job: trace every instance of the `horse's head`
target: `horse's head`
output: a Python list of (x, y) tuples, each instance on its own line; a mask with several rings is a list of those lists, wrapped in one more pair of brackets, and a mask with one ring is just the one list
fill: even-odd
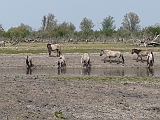
[(102, 56), (104, 54), (104, 50), (101, 50), (100, 52), (100, 56)]
[(47, 48), (51, 48), (51, 44), (49, 42), (47, 45)]
[(132, 54), (136, 53), (135, 52), (135, 49), (132, 49), (131, 55)]

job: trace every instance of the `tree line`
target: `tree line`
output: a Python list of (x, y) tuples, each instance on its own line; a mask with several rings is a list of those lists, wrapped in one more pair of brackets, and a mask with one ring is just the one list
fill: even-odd
[(93, 30), (93, 29), (95, 25), (92, 20), (87, 18), (83, 18), (79, 25), (80, 31), (76, 31), (76, 28), (74, 24), (70, 22), (65, 21), (59, 24), (58, 25), (58, 21), (55, 17), (54, 14), (49, 13), (48, 15), (44, 15), (42, 18), (41, 22), (41, 26), (39, 30), (34, 30), (31, 26), (21, 23), (20, 26), (11, 28), (6, 31), (3, 28), (1, 23), (0, 26), (0, 39), (4, 38), (19, 42), (27, 38), (34, 39), (39, 39), (43, 40), (46, 39), (63, 40), (67, 40), (71, 38), (76, 40), (77, 41), (82, 40), (82, 41), (87, 39), (97, 41), (101, 40), (105, 40), (108, 38), (112, 38), (137, 39), (149, 39), (147, 38), (153, 39), (155, 35), (156, 35), (160, 34), (160, 24), (157, 24), (143, 28), (140, 25), (140, 19), (138, 15), (132, 12), (125, 14), (123, 19), (122, 26), (116, 30), (116, 27), (114, 17), (110, 16), (110, 15), (103, 19), (104, 20), (100, 23), (99, 30)]

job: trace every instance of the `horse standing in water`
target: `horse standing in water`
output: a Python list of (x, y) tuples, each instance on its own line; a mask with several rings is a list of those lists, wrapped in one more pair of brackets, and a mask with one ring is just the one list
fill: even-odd
[(154, 59), (153, 52), (150, 52), (147, 56), (147, 66), (149, 69), (152, 65), (153, 67)]
[(151, 54), (150, 57), (152, 54), (152, 58), (153, 62), (154, 60), (153, 52), (144, 50), (136, 49), (132, 49), (131, 55), (132, 54), (136, 53), (138, 55), (137, 58), (137, 62), (140, 60), (138, 59), (140, 56), (142, 63), (143, 61), (142, 57), (145, 57), (145, 55), (148, 59), (148, 55)]
[(32, 70), (31, 67), (33, 67), (32, 61), (32, 57), (29, 55), (27, 55), (26, 61), (27, 69), (26, 74), (32, 74)]
[(33, 66), (32, 61), (32, 57), (29, 55), (27, 55), (26, 62), (26, 64), (28, 67), (29, 68)]
[(66, 66), (66, 61), (64, 55), (60, 55), (58, 63), (58, 67), (61, 68)]
[(89, 53), (84, 53), (81, 58), (81, 63), (83, 63), (83, 68), (84, 66), (89, 67), (90, 65), (90, 57)]
[(49, 56), (51, 56), (51, 51), (52, 51), (56, 50), (57, 52), (57, 57), (59, 57), (61, 53), (61, 46), (58, 44), (52, 44), (48, 43), (47, 45)]
[(100, 56), (105, 55), (104, 62), (105, 64), (106, 60), (106, 59), (108, 56), (111, 64), (111, 58), (115, 58), (116, 56), (118, 59), (118, 63), (117, 64), (121, 63), (120, 62), (120, 57), (122, 60), (123, 65), (124, 63), (124, 58), (122, 53), (118, 51), (105, 50), (101, 50), (100, 52)]

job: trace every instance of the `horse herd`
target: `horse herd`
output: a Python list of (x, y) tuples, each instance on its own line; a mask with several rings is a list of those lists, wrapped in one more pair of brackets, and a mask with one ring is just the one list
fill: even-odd
[[(52, 44), (48, 43), (47, 46), (48, 52), (50, 57), (51, 55), (51, 51), (57, 51), (57, 57), (59, 57), (58, 64), (57, 62), (58, 68), (61, 68), (66, 67), (66, 60), (64, 54), (63, 56), (61, 52), (61, 48), (60, 44)], [(154, 57), (153, 52), (145, 50), (133, 49), (132, 50), (131, 54), (132, 54), (136, 53), (137, 55), (137, 61), (138, 63), (140, 57), (141, 62), (143, 62), (145, 61), (141, 58), (146, 56), (147, 58), (147, 66), (148, 68), (152, 66), (153, 66), (154, 61)], [(117, 58), (118, 60), (117, 64), (121, 63), (120, 62), (124, 64), (125, 63), (125, 59), (124, 58), (123, 53), (122, 53), (119, 51), (105, 50), (101, 50), (100, 52), (100, 56), (104, 56), (104, 63), (105, 63), (107, 58), (109, 58), (110, 63), (112, 62), (111, 58)], [(80, 62), (84, 65), (82, 66), (87, 68), (91, 66), (90, 56), (89, 53), (84, 53), (81, 58)], [(33, 66), (32, 62), (32, 58), (29, 54), (26, 59), (26, 64), (28, 67), (29, 68)]]

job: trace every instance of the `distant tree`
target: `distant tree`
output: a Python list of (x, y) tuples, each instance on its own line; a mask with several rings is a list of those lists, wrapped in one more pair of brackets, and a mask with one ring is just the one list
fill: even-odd
[(57, 20), (55, 18), (54, 14), (49, 13), (46, 17), (46, 15), (43, 16), (42, 21), (42, 25), (40, 31), (42, 31), (42, 34), (45, 34), (41, 36), (53, 36), (54, 35), (53, 32), (56, 28), (57, 26)]
[(102, 25), (102, 29), (103, 33), (107, 36), (111, 36), (114, 32), (115, 27), (116, 28), (114, 24), (115, 21), (113, 20), (113, 16), (112, 18), (110, 15), (104, 19), (103, 20)]
[(140, 20), (138, 15), (132, 12), (128, 13), (124, 16), (124, 18), (122, 24), (125, 29), (131, 32), (133, 32), (139, 30), (140, 26), (139, 27)]
[(11, 28), (7, 31), (6, 36), (6, 37), (10, 38), (14, 38), (19, 39), (23, 38), (29, 35), (30, 33), (30, 32), (27, 28), (26, 26), (21, 24), (20, 26)]
[(57, 37), (60, 36), (58, 37), (66, 36), (67, 37), (74, 33), (74, 32), (76, 28), (74, 25), (74, 24), (66, 22), (62, 22), (64, 23), (59, 24), (54, 31), (54, 35)]
[(113, 16), (112, 18), (110, 15), (104, 19), (103, 20), (102, 24), (102, 28), (103, 32), (105, 30), (114, 30), (116, 28), (114, 24), (115, 21), (113, 20)]
[(95, 26), (93, 22), (91, 21), (93, 20), (87, 19), (86, 17), (82, 19), (84, 20), (81, 21), (79, 28), (80, 26), (81, 31), (92, 31), (94, 26)]
[(155, 25), (147, 27), (148, 34), (149, 33), (153, 34), (152, 35), (152, 37), (156, 37), (155, 36), (160, 34), (160, 24), (155, 24)]
[(5, 33), (4, 29), (3, 28), (1, 23), (0, 25), (0, 38), (2, 36), (3, 37)]

